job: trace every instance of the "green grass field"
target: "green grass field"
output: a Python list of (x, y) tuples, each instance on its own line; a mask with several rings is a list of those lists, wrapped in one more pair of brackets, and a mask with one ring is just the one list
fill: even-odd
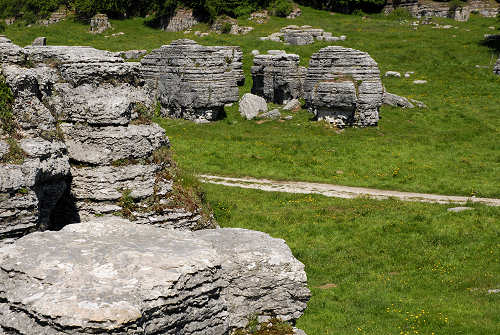
[[(441, 24), (453, 24), (457, 29), (434, 29), (430, 26), (420, 26), (415, 32), (409, 25), (377, 15), (369, 15), (367, 19), (303, 8), (303, 16), (293, 21), (273, 17), (266, 25), (255, 25), (255, 30), (246, 36), (214, 35), (204, 38), (178, 33), (168, 33), (145, 27), (141, 18), (112, 22), (115, 30), (102, 35), (123, 31), (125, 35), (107, 38), (87, 33), (88, 27), (70, 20), (48, 27), (9, 27), (5, 34), (20, 46), (28, 45), (36, 36), (46, 36), (50, 45), (88, 45), (108, 50), (153, 49), (178, 38), (190, 38), (206, 45), (240, 45), (244, 52), (244, 67), (247, 79), (239, 93), (250, 92), (251, 50), (283, 49), (300, 55), (302, 65), (307, 65), (309, 56), (329, 43), (317, 42), (310, 46), (290, 46), (258, 39), (288, 24), (309, 24), (348, 38), (339, 44), (368, 52), (379, 64), (381, 71), (416, 71), (410, 79), (382, 79), (389, 92), (424, 101), (430, 108), (407, 110), (383, 106), (379, 127), (364, 129), (349, 129), (339, 132), (325, 124), (311, 121), (311, 114), (303, 110), (291, 113), (294, 119), (284, 122), (273, 121), (262, 123), (244, 120), (239, 116), (237, 104), (227, 109), (226, 119), (211, 124), (199, 125), (187, 121), (158, 119), (170, 138), (180, 166), (195, 173), (260, 177), (287, 180), (314, 181), (347, 185), (432, 193), (500, 197), (500, 78), (491, 72), (499, 51), (482, 45), (483, 35), (496, 32), (487, 27), (500, 25), (497, 20), (472, 16), (470, 22), (462, 23), (446, 19), (434, 19)], [(486, 292), (500, 287), (500, 209), (476, 205), (471, 212), (447, 213), (447, 206), (361, 199), (349, 200), (331, 199), (318, 196), (290, 195), (203, 185), (208, 200), (221, 226), (257, 229), (286, 240), (296, 257), (305, 264), (312, 295), (308, 309), (297, 325), (311, 335), (344, 334), (500, 334), (500, 295)], [(412, 85), (414, 79), (427, 79), (427, 85)], [(207, 30), (207, 25), (200, 25), (194, 29)], [(241, 18), (241, 25), (254, 25)]]

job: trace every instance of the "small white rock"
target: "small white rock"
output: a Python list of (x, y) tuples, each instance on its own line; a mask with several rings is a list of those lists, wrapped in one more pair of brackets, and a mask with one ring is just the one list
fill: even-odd
[(401, 78), (401, 74), (399, 72), (395, 71), (388, 71), (385, 73), (385, 77), (392, 77)]
[(450, 212), (454, 212), (456, 213), (465, 211), (474, 210), (474, 208), (468, 207), (456, 207), (452, 208), (448, 208), (447, 211)]
[(256, 56), (260, 54), (259, 50), (254, 49), (251, 53), (252, 53), (252, 55)]
[(416, 84), (426, 84), (427, 82), (427, 80), (414, 80), (413, 83)]

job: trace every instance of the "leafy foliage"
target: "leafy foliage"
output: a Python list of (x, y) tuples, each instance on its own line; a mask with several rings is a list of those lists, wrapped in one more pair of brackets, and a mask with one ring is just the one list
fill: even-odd
[(13, 101), (13, 97), (12, 93), (10, 89), (6, 84), (5, 79), (0, 75), (0, 116), (1, 128), (5, 133), (10, 134), (14, 133), (16, 129), (16, 125), (12, 115), (11, 105)]
[(23, 19), (29, 23), (35, 22), (39, 18), (43, 18), (48, 16), (52, 12), (58, 9), (62, 5), (70, 5), (70, 0), (0, 0), (0, 17), (4, 18), (7, 17), (13, 17), (23, 13)]
[(359, 9), (369, 13), (378, 12), (382, 9), (385, 4), (385, 0), (296, 0), (297, 3), (319, 9), (331, 10), (344, 13), (352, 13), (354, 10)]

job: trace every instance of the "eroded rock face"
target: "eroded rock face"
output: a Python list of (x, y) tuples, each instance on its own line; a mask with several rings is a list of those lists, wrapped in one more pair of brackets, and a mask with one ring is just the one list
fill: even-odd
[(107, 30), (107, 29), (111, 28), (111, 23), (110, 25), (109, 20), (106, 14), (96, 14), (95, 16), (91, 18), (90, 25), (90, 33), (97, 34), (101, 33)]
[(120, 218), (102, 218), (88, 222), (66, 226), (62, 231), (36, 233), (23, 237), (14, 244), (0, 249), (0, 331), (13, 332), (17, 334), (115, 334), (229, 334), (231, 329), (247, 326), (249, 316), (278, 317), (293, 323), (302, 314), (310, 294), (306, 286), (306, 278), (303, 265), (294, 258), (283, 240), (270, 238), (267, 234), (240, 229), (221, 229), (200, 231), (195, 233), (160, 229), (148, 226), (136, 225)]
[(222, 297), (221, 262), (216, 250), (208, 243), (186, 232), (173, 231), (132, 224), (122, 219), (110, 218), (67, 226), (62, 231), (35, 233), (18, 240), (14, 245), (0, 250), (1, 269), (0, 274), (0, 330), (13, 331), (17, 334), (119, 334), (226, 334), (228, 329), (226, 305)]
[(170, 32), (179, 32), (190, 28), (199, 23), (198, 19), (193, 15), (193, 9), (182, 9), (180, 8), (175, 11), (174, 15), (167, 20), (163, 25), (163, 30)]
[(210, 243), (217, 251), (221, 258), (222, 271), (221, 276), (223, 287), (222, 294), (226, 300), (229, 314), (229, 324), (231, 328), (238, 328), (245, 327), (248, 322), (248, 316), (252, 315), (277, 317), (283, 320), (293, 322), (303, 314), (310, 296), (310, 292), (307, 288), (307, 280), (303, 264), (295, 259), (284, 240), (275, 239), (264, 233), (260, 232), (241, 229), (217, 229), (196, 232), (195, 235), (202, 240)]
[(354, 125), (363, 127), (377, 125), (379, 118), (379, 109), (382, 104), (384, 91), (380, 77), (380, 71), (377, 64), (367, 53), (352, 49), (338, 46), (331, 46), (322, 49), (311, 57), (304, 86), (304, 94), (308, 108), (315, 115), (318, 120), (325, 120), (341, 127)]
[(162, 114), (166, 116), (191, 120), (201, 120), (210, 121), (221, 118), (225, 104), (238, 101), (238, 85), (243, 84), (244, 78), (241, 61), (242, 53), (240, 47), (214, 47), (202, 46), (191, 40), (180, 39), (153, 51), (141, 60), (143, 75), (152, 87), (157, 88), (157, 97), (162, 106)]
[[(12, 108), (14, 132), (0, 134), (1, 147), (0, 192), (0, 241), (8, 242), (33, 231), (59, 228), (68, 222), (75, 222), (98, 215), (123, 214), (124, 206), (129, 206), (126, 212), (140, 223), (183, 229), (202, 228), (202, 218), (197, 208), (186, 209), (172, 197), (173, 183), (166, 171), (170, 166), (170, 161), (154, 158), (158, 152), (167, 150), (169, 142), (163, 129), (148, 120), (154, 102), (140, 75), (139, 63), (127, 63), (117, 54), (85, 47), (44, 46), (19, 48), (6, 39), (0, 39), (1, 72), (14, 97)], [(120, 202), (125, 195), (127, 200), (126, 204)]]
[(279, 104), (283, 104), (293, 99), (302, 97), (303, 93), (303, 85), (307, 69), (299, 66), (299, 56), (294, 54), (287, 54), (284, 52), (275, 52), (265, 55), (256, 55), (254, 58), (254, 65), (251, 70), (253, 81), (252, 93), (264, 97), (267, 101)]

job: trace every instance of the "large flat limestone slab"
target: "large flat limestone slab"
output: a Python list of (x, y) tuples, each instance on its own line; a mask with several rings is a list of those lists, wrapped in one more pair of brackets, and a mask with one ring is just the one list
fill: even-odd
[(15, 244), (0, 249), (0, 333), (12, 331), (16, 334), (171, 334), (225, 334), (227, 329), (225, 305), (220, 299), (220, 262), (216, 252), (209, 243), (194, 238), (190, 233), (166, 230), (128, 223), (121, 219), (106, 219), (68, 226), (58, 232), (37, 232), (19, 239)]

